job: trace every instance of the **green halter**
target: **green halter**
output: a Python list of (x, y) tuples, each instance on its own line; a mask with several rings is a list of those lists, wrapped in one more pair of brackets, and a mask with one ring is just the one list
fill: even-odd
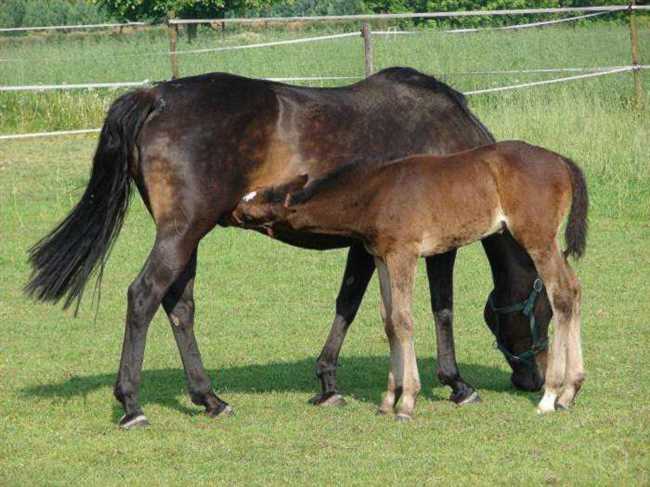
[[(496, 307), (494, 303), (494, 290), (490, 294), (488, 300), (489, 305), (496, 315), (496, 329), (494, 333), (496, 338), (495, 345), (509, 360), (516, 362), (520, 362), (532, 368), (535, 366), (534, 358), (536, 354), (548, 348), (548, 338), (541, 338), (539, 327), (536, 321), (534, 313), (534, 309), (537, 298), (541, 293), (543, 289), (543, 281), (537, 277), (533, 283), (533, 287), (527, 299), (526, 300), (512, 305), (501, 307)], [(508, 350), (501, 340), (501, 334), (499, 314), (510, 314), (510, 313), (520, 312), (529, 319), (532, 340), (532, 344), (531, 348), (518, 354), (514, 354)]]

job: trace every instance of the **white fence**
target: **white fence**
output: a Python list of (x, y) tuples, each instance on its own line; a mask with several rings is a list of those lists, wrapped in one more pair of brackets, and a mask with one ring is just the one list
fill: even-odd
[(95, 24), (73, 25), (50, 26), (32, 27), (1, 28), (0, 29), (0, 33), (7, 32), (20, 32), (43, 31), (54, 31), (61, 30), (65, 31), (72, 30), (87, 30), (96, 29), (132, 27), (134, 26), (139, 27), (145, 27), (149, 25), (147, 22), (130, 22), (128, 23), (111, 23)]
[[(242, 45), (177, 51), (175, 47), (176, 32), (179, 25), (226, 23), (290, 22), (345, 21), (426, 18), (441, 18), (477, 16), (540, 14), (551, 14), (579, 12), (583, 15), (559, 19), (491, 28), (457, 29), (443, 31), (451, 34), (476, 32), (486, 30), (520, 29), (550, 25), (623, 11), (650, 11), (650, 6), (613, 6), (499, 10), (493, 11), (481, 10), (473, 11), (331, 16), (221, 19), (193, 19), (189, 20), (173, 19), (168, 20), (171, 51), (157, 54), (170, 55), (173, 77), (178, 77), (178, 68), (176, 56), (180, 54), (198, 54), (231, 50), (262, 48), (311, 42), (318, 42), (360, 36), (358, 32), (345, 33)], [(635, 27), (632, 20), (630, 24), (632, 43), (632, 65), (619, 66), (580, 68), (550, 68), (496, 71), (480, 71), (454, 74), (469, 75), (568, 72), (587, 72), (578, 75), (512, 85), (482, 89), (464, 92), (468, 96), (500, 92), (629, 72), (635, 73), (635, 84), (638, 99), (640, 92), (640, 84), (639, 73), (641, 69), (649, 69), (650, 65), (642, 65), (638, 64)], [(149, 85), (149, 80), (124, 82), (46, 85), (0, 86), (0, 92), (40, 91), (86, 89), (111, 89)], [(366, 74), (373, 72), (371, 35), (423, 34), (423, 31), (378, 31), (372, 32), (366, 23), (361, 33), (366, 45)], [(0, 135), (0, 140), (22, 139), (26, 138), (93, 133), (100, 132), (99, 128), (23, 134)], [(142, 22), (124, 24), (105, 24), (4, 29), (0, 29), (0, 32), (17, 31), (98, 28), (148, 25)], [(302, 77), (266, 78), (272, 81), (287, 82), (341, 80), (352, 80), (361, 78), (352, 76), (310, 76)], [(6, 63), (12, 59), (0, 59)]]

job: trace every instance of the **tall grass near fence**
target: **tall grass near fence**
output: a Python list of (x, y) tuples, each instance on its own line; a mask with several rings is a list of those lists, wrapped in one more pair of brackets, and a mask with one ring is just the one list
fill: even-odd
[[(408, 65), (440, 77), (463, 91), (556, 77), (558, 73), (482, 74), (487, 71), (541, 68), (581, 67), (625, 65), (630, 63), (629, 33), (625, 26), (601, 24), (586, 28), (559, 27), (522, 32), (484, 32), (466, 35), (454, 35), (431, 31), (411, 36), (377, 36), (373, 38), (376, 69), (396, 65)], [(0, 48), (0, 85), (21, 85), (161, 80), (169, 78), (168, 38), (161, 29), (120, 36), (54, 37), (48, 42), (4, 42)], [(313, 43), (231, 51), (178, 55), (182, 76), (214, 71), (222, 71), (261, 77), (325, 76), (363, 76), (363, 44), (361, 38), (346, 38)], [(99, 126), (109, 102), (121, 92), (100, 89), (93, 91), (0, 93), (0, 133), (30, 132), (47, 128), (54, 130)], [(626, 103), (632, 92), (630, 74), (609, 76), (605, 79), (579, 82), (555, 87), (544, 87), (542, 96), (551, 98), (568, 94), (571, 99), (587, 91), (603, 98), (603, 103)], [(204, 29), (192, 44), (181, 36), (177, 50), (183, 51), (254, 43), (301, 37), (297, 33), (261, 32), (251, 31), (222, 35), (216, 31)], [(641, 61), (646, 60), (650, 42), (650, 29), (640, 31)], [(319, 86), (337, 86), (345, 81), (310, 83)], [(644, 76), (646, 88), (650, 87), (650, 76)]]

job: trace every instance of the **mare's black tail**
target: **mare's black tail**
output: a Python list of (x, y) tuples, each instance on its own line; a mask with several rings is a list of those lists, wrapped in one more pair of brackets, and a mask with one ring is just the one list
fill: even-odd
[(567, 224), (565, 231), (565, 238), (567, 247), (564, 253), (565, 257), (572, 255), (577, 259), (583, 256), (586, 248), (586, 242), (588, 227), (588, 193), (585, 178), (582, 171), (572, 160), (562, 157), (570, 173), (573, 191), (571, 207)]
[(134, 152), (136, 139), (142, 125), (155, 106), (156, 98), (150, 90), (138, 90), (123, 95), (112, 104), (103, 126), (94, 158), (89, 182), (81, 199), (64, 220), (28, 251), (33, 272), (24, 290), (28, 295), (42, 301), (57, 302), (65, 296), (64, 310), (77, 298), (77, 309), (87, 282), (99, 264), (98, 284), (99, 288), (104, 267), (112, 245), (120, 230), (129, 205), (130, 193), (129, 163)]

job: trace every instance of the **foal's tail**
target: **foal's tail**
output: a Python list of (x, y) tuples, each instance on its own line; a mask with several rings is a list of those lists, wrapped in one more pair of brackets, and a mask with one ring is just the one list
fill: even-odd
[(156, 101), (155, 95), (148, 90), (138, 90), (123, 95), (112, 104), (103, 126), (94, 158), (89, 182), (81, 199), (65, 219), (28, 251), (33, 272), (24, 290), (28, 295), (42, 301), (57, 302), (65, 296), (64, 310), (77, 298), (77, 310), (86, 283), (99, 264), (97, 289), (100, 285), (104, 267), (114, 241), (119, 233), (128, 208), (131, 193), (129, 171), (129, 163), (133, 156), (136, 138), (145, 120), (153, 109)]
[(565, 232), (565, 238), (567, 247), (564, 253), (565, 257), (572, 255), (577, 259), (583, 256), (586, 248), (586, 240), (588, 228), (588, 193), (585, 178), (581, 169), (572, 160), (562, 157), (563, 160), (567, 166), (571, 179), (573, 193), (571, 207)]

